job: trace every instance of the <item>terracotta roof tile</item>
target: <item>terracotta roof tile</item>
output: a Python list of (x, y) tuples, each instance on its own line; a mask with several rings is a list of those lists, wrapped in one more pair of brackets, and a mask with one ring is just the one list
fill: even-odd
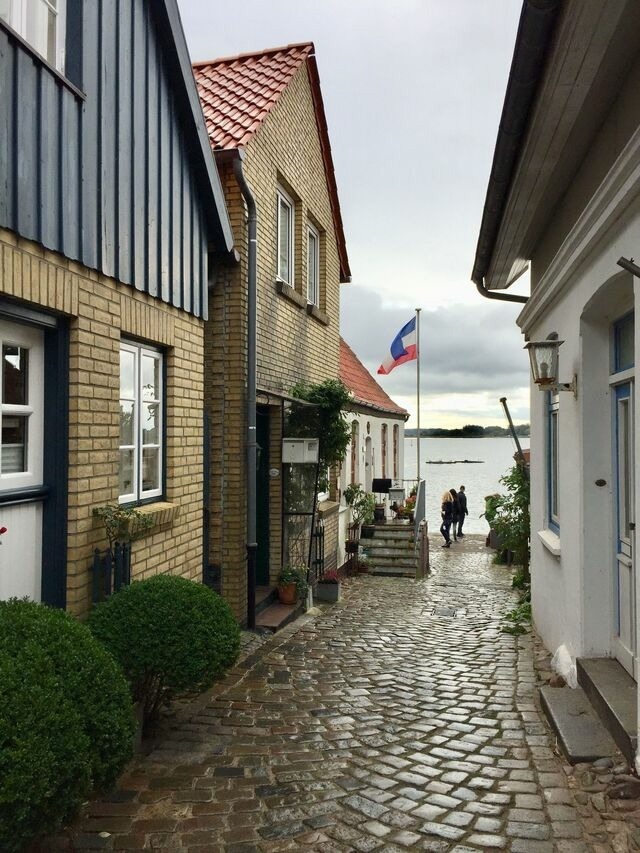
[[(247, 143), (247, 127), (243, 117), (248, 115), (255, 119), (251, 126), (254, 132), (262, 123), (300, 66), (315, 51), (311, 42), (259, 52), (218, 59), (194, 64), (194, 72), (203, 103), (207, 106), (206, 119), (207, 129), (214, 149), (221, 150), (239, 148)], [(230, 115), (234, 118), (231, 123), (222, 120)]]
[(374, 409), (390, 413), (408, 416), (407, 410), (399, 406), (390, 398), (360, 361), (345, 341), (341, 337), (340, 342), (340, 379), (352, 394), (356, 402)]
[(212, 147), (216, 151), (234, 150), (245, 147), (258, 130), (301, 65), (306, 62), (327, 180), (340, 261), (340, 281), (350, 281), (350, 271), (328, 134), (313, 43), (307, 42), (250, 53), (194, 63), (193, 69), (201, 100), (207, 129)]

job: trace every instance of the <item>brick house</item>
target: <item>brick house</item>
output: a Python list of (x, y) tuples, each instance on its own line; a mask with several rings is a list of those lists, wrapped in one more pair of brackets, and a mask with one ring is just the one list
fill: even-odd
[[(211, 143), (218, 165), (240, 259), (238, 266), (224, 271), (210, 295), (210, 318), (205, 331), (206, 404), (211, 421), (210, 462), (209, 561), (220, 570), (221, 591), (241, 620), (247, 612), (246, 546), (247, 542), (246, 444), (248, 308), (248, 246), (246, 209), (236, 175), (239, 163), (255, 200), (257, 220), (257, 332), (256, 355), (258, 469), (257, 474), (257, 585), (269, 589), (286, 559), (283, 514), (281, 451), (283, 412), (290, 403), (290, 388), (301, 379), (314, 383), (339, 376), (339, 283), (349, 281), (350, 273), (313, 43), (306, 43), (195, 64), (194, 68)], [(326, 500), (319, 505), (325, 532), (326, 564), (336, 565), (338, 505)]]
[(90, 607), (92, 550), (106, 546), (105, 533), (92, 511), (99, 505), (119, 503), (139, 504), (157, 523), (133, 548), (133, 575), (140, 578), (161, 571), (201, 579), (203, 465), (202, 438), (204, 322), (208, 309), (208, 284), (216, 265), (215, 256), (227, 257), (233, 243), (224, 198), (209, 145), (175, 0), (88, 3), (15, 0), (0, 10), (0, 106), (7, 125), (0, 151), (0, 321), (2, 426), (0, 456), (0, 523), (7, 527), (0, 556), (0, 597), (28, 595), (81, 616)]

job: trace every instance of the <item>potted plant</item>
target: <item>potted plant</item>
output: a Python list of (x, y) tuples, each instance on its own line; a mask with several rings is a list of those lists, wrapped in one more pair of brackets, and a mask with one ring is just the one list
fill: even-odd
[(413, 523), (415, 519), (416, 494), (412, 493), (406, 498), (404, 506), (405, 516), (403, 517), (408, 518), (410, 523)]
[(372, 535), (369, 531), (365, 531), (364, 526), (373, 524), (373, 520), (375, 505), (375, 500), (373, 495), (364, 491), (359, 484), (352, 484), (344, 490), (344, 495), (347, 505), (351, 507), (352, 517), (352, 524), (354, 528), (360, 528), (360, 534), (364, 537), (368, 537)]
[(308, 588), (306, 567), (300, 567), (286, 566), (280, 572), (277, 579), (278, 596), (281, 604), (295, 604), (298, 600), (305, 601)]
[(337, 571), (333, 570), (329, 570), (320, 578), (316, 587), (315, 597), (320, 601), (334, 603), (340, 600), (340, 595), (341, 589), (340, 578)]

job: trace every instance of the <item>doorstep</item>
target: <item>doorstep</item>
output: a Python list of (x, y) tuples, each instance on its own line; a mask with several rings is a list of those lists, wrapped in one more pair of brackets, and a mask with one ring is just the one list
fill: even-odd
[(610, 658), (580, 658), (576, 660), (578, 681), (602, 722), (609, 732), (628, 762), (633, 766), (637, 745), (637, 684), (617, 660)]
[(292, 605), (287, 605), (275, 602), (256, 614), (256, 627), (270, 630), (274, 632), (282, 628), (303, 613), (303, 609), (299, 604)]
[(556, 734), (562, 750), (570, 764), (589, 762), (615, 755), (617, 751), (616, 745), (598, 717), (585, 692), (580, 688), (573, 689), (567, 686), (560, 688), (545, 685), (540, 690), (541, 705), (548, 720)]

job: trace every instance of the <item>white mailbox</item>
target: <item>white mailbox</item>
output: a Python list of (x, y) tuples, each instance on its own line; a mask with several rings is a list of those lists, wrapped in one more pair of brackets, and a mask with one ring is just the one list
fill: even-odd
[(293, 464), (318, 463), (319, 447), (319, 440), (316, 438), (288, 438), (283, 440), (282, 445), (282, 462)]

